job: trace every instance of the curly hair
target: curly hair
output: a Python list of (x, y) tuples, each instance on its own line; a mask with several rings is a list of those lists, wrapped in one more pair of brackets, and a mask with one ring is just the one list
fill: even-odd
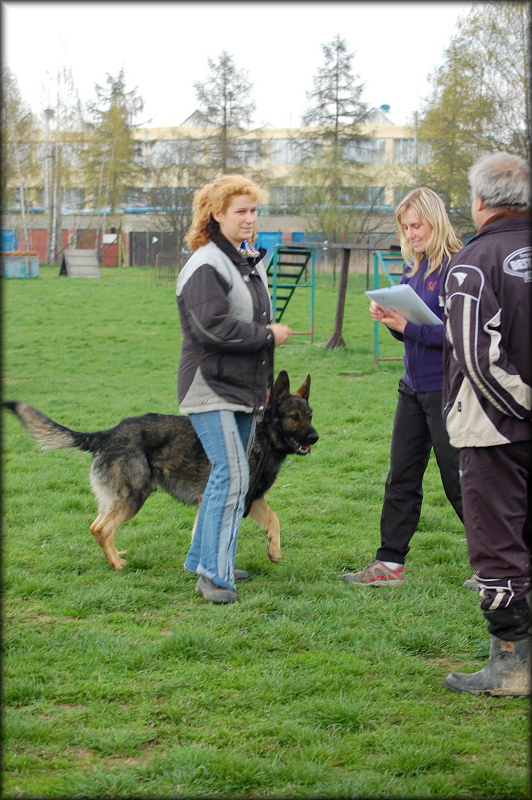
[[(219, 230), (219, 223), (214, 219), (213, 214), (225, 213), (233, 197), (239, 195), (249, 195), (254, 202), (260, 202), (263, 198), (263, 193), (259, 186), (249, 179), (241, 175), (223, 175), (212, 183), (207, 184), (195, 192), (193, 202), (193, 216), (191, 226), (186, 237), (189, 248), (193, 251), (208, 243)], [(252, 241), (257, 237), (254, 230)]]
[[(428, 258), (428, 268), (424, 278), (440, 268), (450, 259), (451, 255), (461, 249), (462, 243), (455, 233), (448, 216), (444, 203), (434, 190), (424, 187), (413, 189), (401, 202), (396, 209), (395, 215), (400, 237), (401, 251), (403, 258), (412, 268), (410, 275), (417, 273), (424, 255)], [(412, 209), (418, 217), (420, 222), (430, 231), (425, 253), (417, 253), (404, 234), (401, 222), (401, 217), (408, 209)]]

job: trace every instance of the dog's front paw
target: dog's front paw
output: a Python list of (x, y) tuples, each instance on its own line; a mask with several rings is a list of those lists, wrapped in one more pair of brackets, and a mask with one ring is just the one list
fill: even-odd
[(117, 551), (116, 555), (113, 556), (109, 561), (110, 564), (114, 569), (119, 570), (123, 569), (126, 565), (127, 562), (119, 556), (126, 554), (127, 551)]
[(268, 550), (268, 557), (271, 562), (275, 563), (279, 563), (281, 560), (281, 555), (279, 550)]

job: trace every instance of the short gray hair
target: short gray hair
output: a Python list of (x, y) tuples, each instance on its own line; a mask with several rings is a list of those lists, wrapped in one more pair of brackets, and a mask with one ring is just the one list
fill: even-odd
[(521, 211), (531, 208), (530, 169), (528, 164), (522, 157), (506, 152), (499, 151), (486, 154), (478, 159), (467, 172), (472, 196), (481, 198), (489, 208), (511, 208)]

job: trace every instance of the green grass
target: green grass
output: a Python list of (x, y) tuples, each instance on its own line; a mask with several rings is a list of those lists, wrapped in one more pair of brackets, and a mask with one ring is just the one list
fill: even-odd
[[(350, 275), (343, 332), (347, 350), (326, 351), (323, 346), (333, 332), (337, 293), (328, 276), (318, 276), (315, 343), (300, 335), (276, 351), (276, 370), (287, 369), (295, 388), (311, 373), (311, 403), (320, 439), (309, 458), (289, 457), (267, 499), (281, 519), (283, 559), (277, 566), (267, 561), (265, 535), (251, 520), (243, 520), (236, 566), (251, 570), (255, 579), (239, 587), (239, 604), (213, 607), (194, 592), (194, 578), (182, 570), (195, 511), (158, 492), (118, 534), (118, 548), (127, 550), (127, 567), (121, 573), (111, 570), (88, 530), (96, 511), (88, 479), (89, 455), (76, 451), (40, 452), (14, 417), (3, 411), (3, 609), (4, 613), (3, 700), (3, 797), (10, 798), (529, 798), (528, 701), (452, 694), (442, 686), (448, 671), (481, 669), (487, 659), (489, 641), (475, 594), (460, 587), (469, 572), (463, 531), (444, 495), (433, 459), (428, 467), (422, 516), (407, 563), (407, 583), (390, 591), (348, 586), (339, 579), (345, 569), (365, 566), (376, 550), (400, 362), (373, 363), (373, 324), (367, 312), (364, 276)], [(176, 378), (180, 336), (173, 286), (156, 286), (148, 269), (102, 270), (101, 280), (59, 278), (57, 268), (41, 267), (40, 279), (4, 281), (4, 398), (26, 401), (74, 430), (98, 430), (145, 411), (177, 413)], [(309, 329), (309, 295), (303, 290), (294, 294), (284, 321), (303, 332)], [(380, 337), (380, 356), (400, 356), (403, 348), (390, 337)]]

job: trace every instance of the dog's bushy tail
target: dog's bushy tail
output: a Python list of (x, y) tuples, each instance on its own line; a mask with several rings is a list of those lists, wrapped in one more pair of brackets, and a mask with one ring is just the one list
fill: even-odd
[(94, 435), (74, 431), (57, 423), (34, 408), (24, 403), (7, 401), (1, 404), (16, 415), (28, 432), (37, 443), (41, 450), (47, 450), (69, 448), (77, 448), (87, 451), (91, 451), (91, 444)]

